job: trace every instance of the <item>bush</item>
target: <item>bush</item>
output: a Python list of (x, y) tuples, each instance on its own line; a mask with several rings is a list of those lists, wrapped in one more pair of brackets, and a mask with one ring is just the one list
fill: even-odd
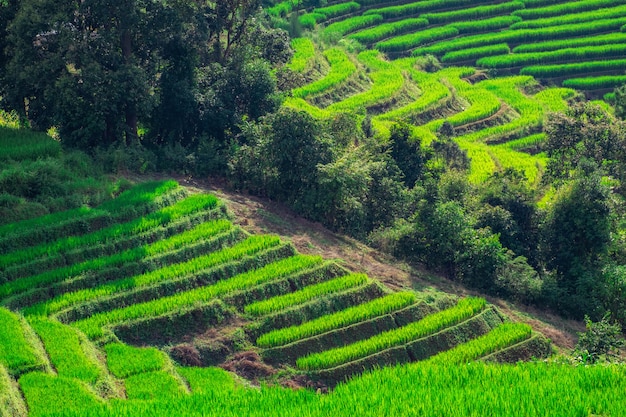
[(624, 340), (621, 335), (621, 326), (617, 323), (610, 324), (610, 314), (608, 313), (598, 322), (592, 322), (588, 316), (585, 316), (586, 330), (584, 333), (578, 333), (579, 339), (574, 351), (577, 360), (583, 364), (592, 364), (603, 360), (610, 361), (619, 357), (619, 348), (624, 347)]

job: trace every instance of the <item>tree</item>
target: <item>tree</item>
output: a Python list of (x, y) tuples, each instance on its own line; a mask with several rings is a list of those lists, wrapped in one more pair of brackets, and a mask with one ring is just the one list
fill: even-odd
[(391, 155), (396, 162), (400, 170), (404, 176), (404, 182), (408, 188), (412, 188), (423, 173), (425, 164), (430, 157), (428, 153), (422, 149), (419, 139), (412, 137), (410, 129), (408, 125), (403, 125), (397, 124), (392, 126), (390, 136), (390, 141)]
[(621, 336), (621, 326), (616, 323), (610, 323), (610, 314), (605, 314), (603, 318), (598, 322), (592, 322), (588, 316), (585, 316), (586, 331), (583, 333), (578, 333), (579, 338), (575, 348), (574, 353), (583, 364), (593, 364), (604, 359), (608, 361), (618, 357), (619, 349), (624, 346), (624, 340)]

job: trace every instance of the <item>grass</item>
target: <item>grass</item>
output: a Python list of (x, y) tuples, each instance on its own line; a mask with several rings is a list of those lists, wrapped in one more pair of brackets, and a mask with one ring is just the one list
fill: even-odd
[(300, 325), (274, 330), (259, 337), (256, 342), (258, 346), (266, 348), (284, 345), (292, 342), (363, 321), (395, 311), (410, 305), (416, 301), (415, 294), (408, 292), (401, 292), (388, 295), (384, 297), (343, 310), (333, 314), (323, 316)]
[[(203, 223), (193, 229), (160, 241), (151, 244), (121, 252), (110, 256), (105, 256), (64, 267), (47, 271), (43, 273), (16, 280), (6, 284), (0, 287), (0, 294), (16, 294), (30, 289), (50, 285), (74, 277), (91, 270), (95, 270), (119, 266), (131, 262), (137, 262), (145, 258), (165, 253), (182, 248), (201, 239), (208, 239), (232, 228), (232, 224), (226, 220), (222, 219)], [(24, 314), (49, 314), (50, 312), (47, 308), (47, 302), (42, 302), (24, 310)]]
[(93, 386), (102, 376), (104, 370), (99, 366), (94, 357), (88, 357), (85, 350), (89, 342), (74, 329), (70, 327), (54, 321), (43, 318), (31, 318), (29, 322), (42, 341), (52, 364), (56, 370), (59, 376), (78, 379)]
[(265, 315), (285, 309), (289, 307), (309, 301), (316, 298), (362, 285), (370, 281), (366, 274), (351, 274), (314, 285), (308, 286), (298, 291), (251, 304), (245, 307), (245, 312), (254, 316), (260, 316)]
[(162, 370), (165, 366), (167, 362), (166, 355), (162, 352), (155, 348), (139, 348), (130, 346), (120, 343), (112, 343), (103, 347), (107, 358), (107, 367), (113, 375), (119, 378), (125, 379), (131, 376), (149, 372), (158, 371)]
[(259, 269), (235, 276), (229, 279), (217, 282), (216, 284), (196, 289), (167, 297), (163, 297), (155, 300), (136, 304), (123, 308), (95, 314), (85, 319), (75, 322), (75, 326), (81, 329), (90, 337), (100, 336), (102, 326), (119, 323), (133, 319), (155, 317), (173, 311), (179, 310), (205, 302), (227, 293), (252, 287), (256, 285), (290, 275), (299, 271), (310, 268), (323, 262), (320, 257), (298, 255), (290, 258), (273, 263)]
[(300, 358), (296, 362), (298, 368), (306, 370), (317, 370), (330, 368), (365, 357), (392, 347), (401, 345), (433, 333), (458, 323), (474, 315), (485, 307), (485, 300), (478, 298), (467, 298), (460, 301), (455, 307), (427, 316), (421, 320), (396, 329), (381, 333), (371, 338), (342, 347), (329, 350), (320, 353), (316, 353)]
[(0, 308), (0, 364), (5, 366), (11, 375), (18, 376), (29, 371), (42, 369), (46, 367), (44, 360), (37, 352), (27, 333), (27, 325), (17, 314), (13, 313), (6, 309)]
[(231, 247), (189, 260), (185, 262), (169, 265), (163, 268), (140, 275), (121, 279), (96, 287), (63, 294), (47, 301), (41, 306), (39, 311), (45, 311), (49, 314), (79, 303), (86, 302), (98, 298), (151, 285), (156, 283), (192, 275), (219, 265), (251, 255), (280, 244), (279, 238), (275, 236), (261, 235), (250, 237), (243, 241), (238, 243)]
[(139, 374), (128, 377), (125, 381), (126, 392), (128, 400), (154, 400), (165, 401), (185, 395), (187, 392), (181, 384), (180, 381), (169, 373), (164, 371), (154, 371)]

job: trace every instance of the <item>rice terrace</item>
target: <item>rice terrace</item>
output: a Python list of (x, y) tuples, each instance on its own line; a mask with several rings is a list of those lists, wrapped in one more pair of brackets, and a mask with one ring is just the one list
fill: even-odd
[(174, 1), (81, 2), (41, 0), (0, 0), (0, 417), (87, 416), (626, 416), (626, 374), (621, 327), (626, 323), (626, 122), (626, 4), (619, 0), (400, 0)]

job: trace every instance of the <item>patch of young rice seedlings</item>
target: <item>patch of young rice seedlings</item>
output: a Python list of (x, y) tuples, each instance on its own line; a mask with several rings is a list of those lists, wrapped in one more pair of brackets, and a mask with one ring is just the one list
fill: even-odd
[(367, 10), (364, 14), (379, 14), (387, 19), (413, 15), (417, 15), (422, 13), (426, 13), (447, 8), (462, 7), (489, 2), (486, 0), (427, 0), (423, 1), (415, 2), (399, 5)]
[(236, 386), (235, 381), (232, 375), (223, 369), (214, 367), (199, 368), (193, 367), (181, 367), (176, 370), (187, 382), (192, 393), (197, 394), (208, 394), (221, 391), (230, 391), (234, 390)]
[(546, 138), (546, 133), (539, 133), (532, 135), (528, 136), (505, 143), (503, 146), (505, 146), (509, 149), (516, 151), (522, 151), (526, 149), (533, 148), (538, 148), (541, 144), (545, 142)]
[(618, 87), (626, 83), (626, 76), (622, 75), (618, 75), (614, 76), (601, 76), (577, 78), (565, 79), (562, 84), (565, 87), (573, 88), (581, 90), (592, 90)]
[(254, 316), (261, 316), (282, 310), (295, 305), (300, 304), (325, 295), (346, 290), (370, 282), (366, 274), (352, 274), (332, 279), (328, 281), (306, 287), (298, 291), (251, 304), (245, 307), (245, 312)]
[(269, 8), (265, 9), (268, 14), (272, 16), (281, 17), (285, 16), (290, 13), (293, 9), (301, 4), (303, 0), (289, 0), (280, 2)]
[(526, 20), (516, 23), (510, 27), (513, 29), (542, 28), (553, 26), (588, 22), (602, 19), (621, 18), (626, 14), (626, 6), (620, 5), (621, 6), (592, 11), (588, 11), (581, 13), (569, 14), (552, 17), (533, 20)]
[(547, 88), (536, 94), (533, 98), (544, 105), (545, 113), (552, 112), (564, 112), (568, 107), (567, 101), (577, 95), (575, 90), (568, 88)]
[(542, 7), (530, 7), (526, 4), (526, 9), (516, 11), (511, 14), (524, 18), (524, 20), (528, 20), (548, 18), (554, 16), (560, 16), (575, 13), (579, 13), (588, 11), (592, 11), (622, 4), (621, 0), (582, 0), (584, 1), (565, 2), (561, 2)]
[(328, 19), (350, 13), (360, 9), (361, 5), (359, 3), (352, 1), (346, 2), (332, 5), (326, 7), (316, 8), (312, 11), (315, 13), (322, 14)]
[(259, 337), (256, 342), (258, 346), (265, 348), (280, 346), (302, 339), (320, 334), (386, 314), (400, 309), (415, 303), (416, 299), (415, 293), (407, 292), (401, 292), (388, 295), (357, 306), (351, 307), (347, 309), (306, 322), (300, 325), (274, 330)]
[(459, 32), (456, 28), (449, 26), (445, 26), (441, 27), (437, 27), (395, 37), (376, 43), (376, 48), (381, 51), (388, 52), (399, 52), (409, 50), (416, 47), (439, 40), (450, 38), (456, 36)]
[(427, 73), (410, 69), (412, 79), (418, 86), (423, 93), (418, 99), (411, 103), (378, 116), (376, 118), (382, 120), (400, 120), (409, 121), (412, 116), (417, 115), (435, 106), (443, 100), (451, 96), (451, 92), (446, 86), (441, 83), (437, 74)]
[(597, 58), (610, 58), (623, 56), (626, 52), (626, 44), (611, 44), (609, 45), (593, 46), (561, 49), (552, 51), (502, 55), (486, 57), (477, 60), (476, 64), (483, 67), (490, 68), (507, 68), (523, 66), (535, 64), (544, 64), (572, 60), (587, 60)]
[(507, 43), (500, 43), (502, 44), (489, 45), (481, 47), (464, 49), (464, 50), (455, 51), (447, 53), (442, 57), (441, 61), (445, 63), (455, 63), (467, 61), (474, 61), (480, 58), (490, 56), (506, 54), (510, 53), (510, 49)]
[(83, 207), (75, 209), (63, 211), (0, 226), (0, 236), (7, 236), (18, 234), (26, 233), (30, 230), (44, 228), (61, 223), (87, 218), (95, 218), (99, 216), (115, 216), (120, 213), (124, 213), (129, 207), (133, 208), (153, 201), (178, 187), (178, 183), (174, 181), (153, 181), (137, 185), (130, 189), (123, 192), (116, 198), (105, 202), (95, 208)]
[(532, 156), (526, 153), (515, 151), (507, 147), (505, 143), (501, 145), (493, 146), (489, 147), (489, 153), (494, 160), (498, 161), (498, 165), (502, 169), (512, 168), (523, 172), (530, 183), (535, 184), (539, 181), (545, 168), (545, 159), (538, 156)]
[(487, 5), (451, 11), (431, 13), (425, 13), (419, 16), (426, 19), (432, 24), (442, 24), (466, 20), (472, 19), (473, 20), (496, 16), (509, 13), (516, 10), (522, 9), (525, 7), (523, 2), (519, 1), (511, 1), (492, 5)]
[(216, 197), (208, 194), (197, 194), (158, 211), (128, 222), (111, 226), (88, 234), (61, 239), (49, 244), (45, 244), (13, 252), (0, 256), (0, 268), (32, 260), (44, 256), (49, 256), (100, 243), (112, 242), (122, 238), (142, 233), (154, 228), (170, 223), (187, 215), (203, 210), (207, 210), (216, 207), (219, 201)]
[(616, 59), (614, 60), (602, 60), (563, 64), (547, 65), (536, 65), (524, 67), (520, 70), (520, 74), (533, 76), (537, 78), (551, 78), (584, 74), (588, 74), (596, 72), (622, 70), (626, 70), (626, 59)]
[(459, 32), (459, 34), (479, 33), (492, 32), (501, 29), (508, 29), (511, 25), (521, 21), (521, 18), (514, 16), (500, 16), (487, 19), (465, 21), (453, 23), (447, 25), (456, 28)]
[(131, 376), (143, 373), (163, 370), (167, 363), (167, 359), (165, 353), (155, 348), (141, 348), (130, 346), (120, 343), (111, 343), (104, 346), (104, 350), (107, 358), (107, 367), (113, 375), (119, 378), (125, 379)]
[(554, 41), (548, 41), (517, 45), (513, 50), (514, 53), (543, 52), (552, 51), (560, 49), (580, 47), (595, 46), (614, 44), (622, 44), (626, 43), (626, 33), (615, 32), (617, 33), (601, 34), (601, 35), (579, 38), (565, 39)]
[(324, 109), (312, 105), (303, 99), (291, 97), (287, 97), (283, 103), (283, 105), (292, 108), (296, 110), (303, 111), (309, 114), (316, 119), (321, 120), (328, 119), (332, 117), (332, 113)]
[(36, 350), (31, 338), (27, 331), (27, 324), (17, 314), (13, 313), (6, 309), (0, 307), (0, 364), (5, 366), (11, 375), (18, 376), (28, 371), (45, 369), (47, 365), (41, 354)]
[(328, 61), (331, 68), (329, 73), (321, 79), (291, 91), (294, 98), (305, 98), (312, 95), (321, 93), (342, 82), (349, 78), (356, 71), (356, 67), (344, 52), (336, 48), (325, 50), (324, 54)]
[(169, 373), (164, 371), (156, 371), (138, 374), (129, 377), (124, 381), (128, 400), (154, 400), (165, 401), (186, 395), (187, 391), (180, 383), (180, 381)]
[(24, 394), (29, 410), (29, 417), (35, 417), (56, 414), (63, 414), (75, 412), (80, 412), (87, 408), (103, 405), (105, 402), (95, 395), (85, 384), (78, 380), (69, 378), (55, 376), (38, 372), (33, 372), (22, 376), (19, 380), (20, 387)]
[(470, 161), (470, 172), (468, 176), (468, 181), (473, 184), (478, 184), (483, 182), (494, 173), (497, 169), (495, 162), (489, 152), (489, 146), (484, 143), (476, 142), (472, 142), (456, 139), (455, 140), (462, 150), (466, 151)]
[(593, 22), (555, 26), (543, 29), (524, 29), (505, 31), (489, 34), (482, 34), (456, 38), (452, 40), (439, 42), (432, 45), (420, 48), (416, 48), (413, 52), (414, 57), (429, 54), (440, 56), (448, 52), (469, 48), (501, 43), (523, 43), (568, 38), (575, 36), (580, 37), (587, 35), (594, 35), (604, 32), (613, 31), (620, 27), (626, 23), (626, 19), (605, 19)]
[(427, 360), (431, 363), (450, 365), (466, 363), (513, 345), (531, 337), (532, 333), (532, 329), (529, 325), (522, 323), (504, 323), (484, 335), (463, 344), (459, 345), (452, 349), (438, 354)]
[(85, 348), (89, 342), (74, 329), (70, 327), (54, 321), (40, 317), (28, 319), (30, 324), (41, 339), (53, 365), (59, 376), (78, 379), (93, 386), (103, 375), (104, 371), (97, 363), (95, 358), (86, 356)]
[(109, 282), (109, 283), (93, 288), (66, 293), (45, 302), (45, 309), (50, 314), (73, 305), (118, 293), (150, 285), (168, 280), (189, 276), (222, 264), (240, 259), (245, 256), (249, 256), (278, 245), (282, 242), (277, 236), (265, 235), (253, 235), (231, 247), (227, 248), (180, 263), (170, 265), (166, 267), (140, 275)]
[[(20, 293), (26, 290), (44, 286), (71, 278), (87, 271), (101, 269), (138, 261), (145, 258), (176, 250), (195, 242), (213, 237), (232, 228), (232, 223), (224, 219), (202, 223), (195, 228), (154, 243), (115, 254), (56, 269), (0, 285), (0, 296)], [(47, 303), (43, 302), (23, 310), (24, 314), (39, 314), (44, 315), (50, 313), (45, 307)]]
[(361, 43), (366, 44), (372, 44), (392, 36), (401, 34), (428, 26), (428, 20), (421, 18), (411, 18), (394, 22), (384, 23), (355, 33), (348, 36), (348, 38), (356, 40)]
[(300, 369), (311, 370), (317, 370), (330, 368), (365, 357), (392, 347), (402, 345), (463, 321), (473, 316), (485, 307), (485, 300), (478, 298), (467, 298), (459, 301), (456, 306), (427, 316), (421, 320), (396, 329), (381, 333), (371, 338), (342, 347), (333, 349), (299, 358), (296, 363)]
[(369, 50), (359, 54), (359, 59), (366, 64), (368, 68), (372, 69), (369, 75), (373, 82), (371, 89), (362, 93), (351, 96), (343, 100), (330, 105), (326, 110), (331, 112), (352, 111), (361, 108), (377, 105), (393, 98), (396, 93), (402, 89), (405, 80), (401, 70), (389, 63), (380, 59), (378, 50)]
[(275, 262), (259, 269), (247, 272), (211, 285), (184, 292), (171, 296), (133, 305), (123, 308), (95, 314), (85, 319), (73, 323), (90, 337), (96, 337), (102, 335), (102, 326), (111, 325), (134, 319), (156, 317), (174, 311), (197, 305), (200, 303), (209, 301), (219, 296), (232, 292), (245, 289), (287, 276), (318, 265), (322, 262), (321, 257), (299, 255)]
[(379, 15), (366, 15), (353, 17), (330, 24), (324, 29), (323, 34), (325, 35), (336, 34), (343, 36), (351, 32), (367, 27), (372, 26), (384, 20), (383, 17)]
[(295, 38), (291, 40), (291, 45), (295, 52), (290, 62), (286, 66), (295, 72), (303, 73), (308, 68), (309, 64), (315, 56), (315, 47), (311, 39), (307, 38)]

